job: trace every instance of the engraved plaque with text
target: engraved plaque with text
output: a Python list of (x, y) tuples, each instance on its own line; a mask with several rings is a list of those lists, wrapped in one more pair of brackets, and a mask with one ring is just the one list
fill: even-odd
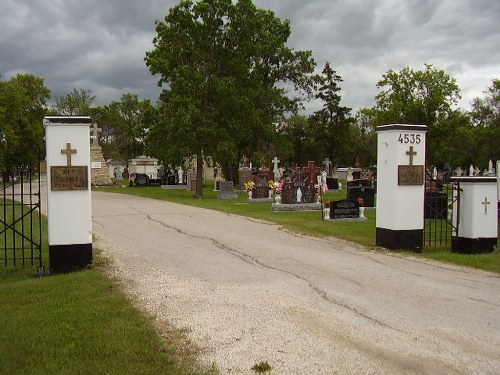
[(424, 165), (398, 165), (398, 185), (424, 185)]
[(87, 190), (88, 190), (88, 166), (51, 166), (51, 191)]

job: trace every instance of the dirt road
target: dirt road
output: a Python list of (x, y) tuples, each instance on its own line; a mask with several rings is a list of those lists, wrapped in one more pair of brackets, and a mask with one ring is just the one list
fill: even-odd
[(274, 225), (223, 213), (125, 195), (93, 192), (93, 229), (98, 241), (94, 244), (116, 260), (116, 273), (151, 314), (180, 328), (187, 328), (192, 339), (204, 349), (201, 361), (216, 364), (223, 374), (252, 374), (251, 366), (266, 360), (273, 368), (273, 374), (500, 374), (500, 279), (498, 275), (412, 258), (403, 258), (396, 255), (371, 252), (350, 243), (334, 239), (322, 240), (291, 234)]

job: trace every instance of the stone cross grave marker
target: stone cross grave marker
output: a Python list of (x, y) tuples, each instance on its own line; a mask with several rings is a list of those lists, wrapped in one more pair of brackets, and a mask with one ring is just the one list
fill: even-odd
[(303, 167), (301, 172), (306, 174), (306, 178), (302, 181), (313, 183), (317, 183), (317, 176), (321, 174), (321, 169), (318, 165), (317, 167), (315, 161), (309, 161), (307, 167)]
[(332, 164), (332, 161), (329, 160), (329, 158), (325, 158), (325, 160), (321, 163), (325, 166), (324, 169), (328, 177), (329, 175), (330, 177), (330, 168)]
[(278, 163), (280, 163), (280, 160), (276, 157), (274, 157), (272, 161), (274, 166), (273, 165), (274, 181), (278, 181), (280, 178), (280, 172), (278, 167)]
[(97, 124), (95, 123), (93, 123), (91, 127), (91, 133), (92, 145), (100, 143), (98, 141), (98, 134), (102, 132), (102, 128), (99, 128)]

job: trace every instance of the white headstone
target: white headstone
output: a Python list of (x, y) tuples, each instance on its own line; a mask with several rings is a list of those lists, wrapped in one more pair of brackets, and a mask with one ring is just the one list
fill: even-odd
[(182, 168), (179, 168), (178, 173), (178, 182), (179, 184), (183, 184), (183, 175), (184, 173)]

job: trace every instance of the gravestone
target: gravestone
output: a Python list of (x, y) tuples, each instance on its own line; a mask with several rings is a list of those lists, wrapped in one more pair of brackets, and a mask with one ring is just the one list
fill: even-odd
[(254, 180), (255, 186), (252, 192), (252, 198), (255, 199), (259, 199), (268, 198), (269, 196), (269, 189), (268, 180), (266, 176), (262, 176), (258, 175), (254, 176)]
[(244, 190), (244, 184), (253, 180), (252, 170), (248, 167), (242, 167), (244, 168), (240, 168), (238, 172), (239, 182), (239, 188), (240, 190)]
[(284, 204), (315, 203), (315, 194), (314, 183), (306, 182), (298, 180), (294, 181), (285, 183), (281, 194), (282, 198), (281, 203)]
[(312, 183), (314, 184), (317, 183), (317, 176), (321, 175), (321, 171), (322, 172), (320, 167), (316, 165), (315, 161), (309, 161), (307, 166), (302, 167), (301, 171), (301, 175), (304, 176), (302, 181)]
[(322, 163), (324, 166), (324, 170), (328, 176), (326, 177), (331, 176), (331, 171), (332, 161), (329, 160), (329, 158), (325, 158), (325, 159)]
[(238, 198), (238, 195), (234, 193), (234, 188), (233, 181), (220, 181), (220, 192), (217, 197), (217, 199), (234, 199)]
[(167, 185), (176, 185), (176, 178), (175, 174), (172, 173), (167, 176)]
[(329, 190), (339, 190), (339, 182), (338, 178), (330, 177), (326, 177), (326, 184)]
[(357, 203), (346, 199), (345, 200), (333, 201), (330, 204), (330, 219), (336, 220), (343, 219), (359, 219), (359, 207)]
[(347, 183), (347, 187), (348, 189), (352, 187), (372, 187), (372, 182), (366, 179), (353, 179), (352, 181), (348, 181)]
[(273, 165), (273, 169), (274, 181), (278, 181), (282, 178), (280, 170), (278, 166), (278, 163), (280, 163), (280, 160), (276, 157), (274, 157), (273, 161), (272, 159)]
[(348, 200), (355, 202), (360, 206), (365, 207), (375, 207), (375, 189), (370, 187), (356, 186), (357, 187), (352, 187), (348, 189)]

